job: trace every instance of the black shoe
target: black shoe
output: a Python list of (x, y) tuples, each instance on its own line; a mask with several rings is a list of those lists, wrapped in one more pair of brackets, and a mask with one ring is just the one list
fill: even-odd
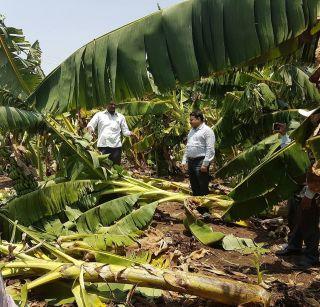
[(295, 263), (295, 266), (300, 269), (307, 269), (309, 268), (318, 266), (320, 264), (319, 259), (307, 257), (308, 256), (304, 256), (304, 257)]
[(301, 249), (294, 249), (286, 247), (286, 248), (279, 250), (275, 252), (275, 255), (280, 256), (286, 256), (299, 255), (303, 252), (302, 251)]

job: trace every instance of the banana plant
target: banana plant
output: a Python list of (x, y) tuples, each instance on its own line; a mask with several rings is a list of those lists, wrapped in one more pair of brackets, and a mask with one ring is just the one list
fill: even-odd
[[(10, 95), (19, 99), (24, 99), (35, 90), (35, 89), (40, 83), (44, 77), (43, 71), (42, 71), (40, 66), (41, 62), (41, 52), (39, 44), (37, 41), (32, 45), (28, 42), (23, 34), (22, 30), (11, 27), (7, 27), (4, 22), (4, 17), (0, 15), (0, 58), (2, 64), (0, 68), (0, 89), (3, 90), (9, 91)], [(1, 96), (4, 96), (5, 92), (0, 92)]]
[(307, 153), (299, 144), (292, 142), (291, 144), (278, 151), (275, 152), (260, 164), (229, 193), (229, 196), (236, 202), (229, 208), (224, 216), (225, 220), (233, 220), (244, 219), (256, 214), (269, 211), (276, 203), (288, 199), (293, 193), (299, 189), (299, 183), (302, 184), (305, 175), (310, 166), (310, 161)]
[(215, 277), (215, 278), (165, 269), (161, 269), (134, 261), (130, 261), (124, 257), (110, 255), (105, 262), (85, 262), (67, 254), (60, 248), (47, 243), (40, 239), (37, 234), (7, 219), (8, 222), (16, 226), (18, 230), (25, 233), (37, 244), (26, 249), (24, 245), (13, 245), (9, 242), (2, 241), (0, 245), (0, 253), (10, 257), (15, 260), (2, 264), (1, 268), (4, 277), (22, 276), (26, 274), (32, 278), (21, 289), (20, 301), (23, 306), (26, 302), (27, 292), (49, 283), (59, 284), (59, 280), (65, 280), (65, 287), (73, 292), (70, 302), (75, 302), (80, 306), (104, 306), (105, 299), (98, 287), (94, 293), (88, 283), (95, 285), (102, 283), (139, 284), (139, 287), (145, 287), (161, 289), (196, 295), (203, 298), (207, 298), (217, 302), (230, 304), (253, 303), (269, 304), (270, 296), (268, 292), (258, 285), (252, 285), (237, 281)]
[(256, 167), (266, 159), (277, 150), (280, 146), (280, 140), (277, 134), (268, 137), (264, 139), (260, 142), (245, 150), (233, 159), (229, 161), (219, 169), (215, 172), (215, 177), (226, 179), (235, 176), (243, 179), (247, 175)]

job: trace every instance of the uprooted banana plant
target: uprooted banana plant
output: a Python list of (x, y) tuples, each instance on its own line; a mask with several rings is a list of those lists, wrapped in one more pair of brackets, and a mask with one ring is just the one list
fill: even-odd
[(103, 283), (111, 283), (130, 284), (135, 286), (161, 289), (196, 295), (201, 297), (228, 304), (257, 303), (268, 304), (270, 298), (269, 293), (259, 286), (246, 284), (242, 282), (225, 279), (218, 277), (212, 277), (164, 269), (160, 269), (123, 258), (119, 256), (110, 255), (109, 261), (101, 262), (85, 262), (72, 257), (64, 252), (58, 247), (48, 244), (28, 229), (13, 222), (2, 216), (10, 223), (29, 236), (34, 242), (33, 246), (17, 245), (3, 241), (0, 245), (0, 252), (12, 260), (1, 264), (3, 277), (22, 276), (26, 275), (33, 280), (27, 282), (21, 289), (21, 297), (22, 305), (26, 303), (26, 293), (48, 283), (56, 283), (63, 279), (66, 283), (66, 287), (73, 293), (74, 299), (79, 306), (103, 306), (107, 299), (97, 287), (92, 291), (93, 286)]

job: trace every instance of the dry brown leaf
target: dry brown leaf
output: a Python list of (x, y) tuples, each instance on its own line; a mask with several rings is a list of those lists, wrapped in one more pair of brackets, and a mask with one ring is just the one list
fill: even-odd
[(228, 274), (224, 271), (218, 269), (212, 265), (208, 265), (198, 264), (197, 265), (201, 270), (212, 273), (219, 276), (228, 276)]
[(191, 260), (198, 260), (202, 258), (206, 255), (210, 253), (210, 251), (203, 248), (202, 248), (199, 250), (195, 251), (190, 254), (188, 258)]

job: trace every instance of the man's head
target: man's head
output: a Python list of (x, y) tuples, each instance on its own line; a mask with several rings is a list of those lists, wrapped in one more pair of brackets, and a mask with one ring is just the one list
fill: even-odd
[(112, 101), (107, 105), (107, 109), (110, 114), (114, 114), (116, 109), (116, 105), (114, 101)]
[(287, 125), (284, 123), (274, 123), (273, 126), (273, 131), (276, 133), (280, 133), (281, 135), (285, 135), (287, 131)]
[(199, 110), (198, 110), (190, 113), (190, 126), (191, 124), (192, 128), (196, 128), (200, 126), (204, 121), (204, 117), (202, 112)]

